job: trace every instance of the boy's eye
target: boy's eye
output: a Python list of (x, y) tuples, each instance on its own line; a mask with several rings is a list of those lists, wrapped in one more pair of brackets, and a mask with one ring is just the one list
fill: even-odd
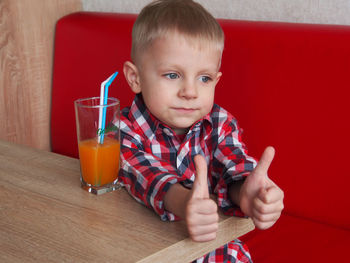
[(176, 73), (168, 73), (163, 76), (165, 76), (170, 79), (175, 79), (179, 78), (179, 75)]
[(210, 77), (206, 76), (202, 76), (200, 77), (200, 81), (201, 81), (205, 83), (209, 82), (211, 79)]

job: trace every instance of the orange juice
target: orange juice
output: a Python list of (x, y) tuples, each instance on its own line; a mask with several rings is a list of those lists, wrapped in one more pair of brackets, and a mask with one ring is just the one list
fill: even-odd
[(117, 179), (118, 175), (119, 168), (119, 164), (120, 144), (118, 140), (106, 136), (104, 139), (104, 143), (100, 145), (97, 141), (97, 138), (88, 140), (80, 141), (78, 145), (79, 147), (79, 154), (81, 169), (82, 177), (85, 182), (93, 186), (101, 186), (106, 184), (111, 183)]

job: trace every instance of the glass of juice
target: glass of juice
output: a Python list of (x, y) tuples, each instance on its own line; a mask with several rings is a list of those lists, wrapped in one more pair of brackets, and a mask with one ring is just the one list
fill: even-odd
[[(79, 99), (74, 102), (75, 107), (76, 123), (78, 143), (81, 174), (80, 178), (82, 187), (86, 190), (95, 194), (101, 194), (115, 190), (119, 188), (118, 178), (120, 155), (120, 133), (119, 129), (120, 111), (120, 104), (118, 99), (110, 97), (105, 105), (100, 105), (100, 97), (94, 97), (92, 98)], [(105, 115), (104, 126), (101, 117)]]

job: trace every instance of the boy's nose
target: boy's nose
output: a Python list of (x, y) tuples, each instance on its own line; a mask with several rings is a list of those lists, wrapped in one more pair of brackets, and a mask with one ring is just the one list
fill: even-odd
[(198, 93), (196, 85), (194, 83), (184, 82), (180, 90), (179, 91), (179, 96), (186, 99), (193, 99), (197, 97), (198, 95)]

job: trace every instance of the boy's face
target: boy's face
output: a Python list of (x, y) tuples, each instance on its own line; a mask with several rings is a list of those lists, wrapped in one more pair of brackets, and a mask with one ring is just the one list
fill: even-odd
[(151, 46), (145, 50), (138, 61), (136, 68), (137, 81), (136, 86), (132, 87), (133, 91), (137, 93), (141, 92), (145, 103), (150, 112), (162, 122), (166, 124), (170, 127), (178, 134), (183, 134), (197, 121), (211, 111), (213, 104), (215, 87), (221, 75), (219, 71), (221, 57), (221, 53), (217, 48), (203, 43), (197, 40), (186, 38), (177, 33), (169, 33), (166, 37), (155, 40)]

